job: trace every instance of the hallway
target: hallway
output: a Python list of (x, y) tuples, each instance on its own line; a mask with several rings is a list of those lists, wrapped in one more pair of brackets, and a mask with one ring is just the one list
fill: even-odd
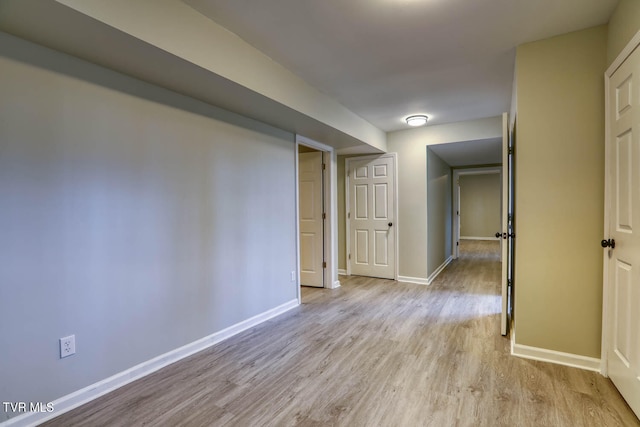
[(96, 400), (46, 425), (56, 426), (210, 425), (215, 426), (562, 426), (632, 426), (640, 424), (608, 379), (592, 372), (509, 356), (510, 341), (499, 335), (499, 287), (500, 265), (495, 242), (466, 242), (462, 254), (429, 287), (361, 277), (341, 277), (343, 286), (336, 290), (303, 288), (303, 304), (298, 308)]

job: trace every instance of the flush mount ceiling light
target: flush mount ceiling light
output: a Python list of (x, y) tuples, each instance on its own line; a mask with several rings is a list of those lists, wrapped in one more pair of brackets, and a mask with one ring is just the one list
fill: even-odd
[(427, 123), (428, 117), (425, 115), (413, 115), (411, 116), (410, 116), (405, 119), (408, 125), (415, 127), (424, 125)]

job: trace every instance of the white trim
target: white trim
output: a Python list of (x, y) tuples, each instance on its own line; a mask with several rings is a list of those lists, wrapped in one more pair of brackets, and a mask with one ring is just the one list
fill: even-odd
[(399, 225), (398, 202), (399, 198), (398, 191), (398, 168), (397, 153), (384, 153), (384, 154), (349, 157), (345, 159), (345, 212), (346, 234), (346, 249), (347, 253), (346, 260), (347, 266), (346, 275), (351, 275), (351, 262), (348, 255), (350, 251), (350, 222), (347, 214), (350, 209), (350, 194), (349, 190), (350, 182), (349, 177), (350, 161), (353, 161), (391, 157), (394, 168), (394, 193), (393, 226), (395, 230), (395, 244), (394, 251), (395, 255), (394, 276), (394, 280), (398, 280), (399, 276)]
[(460, 236), (460, 240), (469, 240), (488, 241), (495, 241), (500, 242), (500, 240), (494, 236), (486, 237), (482, 237), (464, 236)]
[(331, 284), (331, 289), (335, 289), (341, 285), (338, 279), (338, 216), (337, 167), (337, 152), (331, 148), (325, 155), (327, 167), (325, 175), (325, 187), (329, 201), (329, 205), (325, 207), (327, 218), (325, 222), (325, 251), (327, 265), (326, 272), (326, 279), (327, 283)]
[[(509, 222), (510, 174), (509, 169), (510, 157), (509, 122), (508, 113), (504, 112), (502, 118), (502, 166), (501, 173), (501, 200), (500, 204), (501, 214), (501, 229), (503, 236), (507, 236), (509, 232)], [(501, 335), (505, 336), (508, 332), (508, 325), (510, 314), (508, 309), (509, 305), (508, 297), (509, 291), (509, 268), (513, 263), (509, 255), (509, 240), (505, 239), (500, 239), (501, 259)], [(510, 240), (512, 244), (514, 240)]]
[[(609, 166), (610, 160), (609, 149), (611, 145), (610, 131), (611, 129), (611, 118), (609, 112), (610, 94), (610, 79), (615, 72), (634, 51), (640, 44), (640, 31), (638, 31), (619, 54), (604, 74), (605, 92), (605, 184), (604, 217), (604, 235), (607, 239), (610, 234), (610, 229), (609, 225), (610, 217), (609, 207), (611, 202), (611, 196), (610, 191), (611, 183), (610, 170)], [(609, 266), (608, 251), (603, 251), (603, 287), (602, 320), (601, 357), (600, 371), (603, 376), (608, 376), (608, 363), (607, 350), (609, 346), (610, 325), (609, 318)]]
[(322, 151), (329, 152), (334, 151), (334, 148), (328, 145), (322, 143), (303, 136), (296, 133), (296, 142), (298, 145), (302, 145)]
[(512, 319), (511, 327), (509, 332), (510, 338), (510, 354), (513, 355), (515, 350), (516, 341), (515, 337), (516, 333), (514, 326), (514, 320)]
[(295, 273), (296, 296), (299, 304), (302, 304), (300, 278), (300, 224), (299, 191), (299, 151), (297, 139), (294, 145), (295, 150), (294, 157), (294, 169), (295, 205), (295, 244), (296, 250)]
[(338, 230), (337, 219), (337, 155), (334, 148), (301, 135), (296, 135), (295, 148), (295, 176), (296, 206), (296, 249), (297, 287), (298, 297), (301, 302), (300, 287), (299, 228), (299, 210), (298, 165), (298, 153), (299, 145), (310, 147), (323, 152), (323, 162), (326, 166), (324, 177), (324, 205), (326, 216), (324, 224), (324, 260), (326, 263), (325, 273), (323, 279), (323, 288), (332, 289), (339, 286), (337, 267)]
[(345, 158), (344, 175), (344, 183), (345, 187), (344, 191), (345, 197), (344, 203), (345, 209), (344, 215), (345, 219), (345, 247), (346, 251), (345, 255), (346, 265), (346, 274), (350, 276), (351, 274), (350, 249), (350, 218), (349, 214), (350, 210), (350, 195), (349, 191), (350, 181), (350, 171), (349, 173), (350, 162), (349, 158)]
[(452, 261), (453, 260), (453, 256), (449, 256), (431, 275), (427, 278), (427, 284), (430, 285), (435, 279)]
[[(610, 185), (610, 180), (609, 176), (610, 172), (610, 137), (609, 135), (611, 126), (609, 109), (610, 97), (609, 93), (610, 87), (610, 76), (607, 71), (604, 76), (605, 84), (605, 163), (604, 214), (604, 223), (603, 236), (610, 236), (610, 230), (609, 224), (610, 218), (609, 207), (611, 202)], [(608, 361), (607, 352), (609, 343), (608, 339), (609, 333), (609, 312), (608, 308), (609, 304), (608, 286), (609, 282), (609, 264), (608, 251), (603, 250), (603, 281), (602, 322), (601, 349), (601, 372), (606, 378), (608, 375)]]
[(416, 284), (425, 285), (429, 285), (428, 279), (424, 278), (420, 278), (405, 276), (398, 276), (397, 282), (403, 282)]
[(395, 255), (394, 278), (397, 280), (399, 273), (399, 248), (400, 234), (399, 230), (400, 226), (399, 215), (399, 195), (398, 172), (398, 164), (397, 153), (386, 153), (391, 155), (393, 160), (394, 170), (394, 216), (395, 238)]
[(210, 347), (235, 335), (299, 306), (298, 300), (294, 299), (222, 330), (144, 362), (96, 383), (62, 397), (53, 402), (55, 411), (50, 413), (32, 412), (21, 415), (0, 423), (1, 427), (18, 426), (35, 426), (61, 415), (110, 392), (159, 370), (169, 365)]
[(341, 275), (347, 275), (347, 270), (345, 269), (338, 269), (338, 274)]
[(539, 361), (553, 363), (566, 366), (574, 367), (591, 371), (600, 372), (600, 359), (546, 349), (519, 344), (512, 340), (512, 348), (511, 355), (519, 357)]

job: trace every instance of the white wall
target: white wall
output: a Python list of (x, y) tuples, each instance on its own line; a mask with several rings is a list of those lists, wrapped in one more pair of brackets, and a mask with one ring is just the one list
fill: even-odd
[[(0, 401), (48, 402), (147, 360), (295, 299), (297, 291), (289, 273), (296, 268), (294, 136), (88, 63), (0, 33), (0, 236), (0, 333), (3, 343), (0, 367)], [(59, 360), (58, 338), (75, 333), (78, 354)], [(0, 421), (10, 415), (0, 413)]]

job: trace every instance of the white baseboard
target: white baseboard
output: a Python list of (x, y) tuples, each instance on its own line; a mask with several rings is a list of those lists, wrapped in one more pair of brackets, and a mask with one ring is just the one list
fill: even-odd
[(494, 236), (486, 237), (481, 237), (465, 236), (461, 236), (460, 239), (463, 240), (472, 240), (491, 241), (499, 241), (499, 239)]
[(398, 276), (397, 281), (424, 285), (428, 285), (429, 284), (427, 279), (425, 278), (418, 278), (406, 276)]
[(347, 275), (347, 270), (345, 269), (338, 269), (338, 274), (341, 275)]
[(148, 375), (162, 368), (207, 348), (259, 324), (299, 306), (299, 300), (295, 299), (203, 338), (149, 360), (117, 374), (53, 401), (54, 412), (31, 412), (20, 415), (1, 423), (0, 427), (29, 426), (35, 426), (63, 414), (125, 385)]
[(450, 256), (427, 278), (427, 284), (431, 284), (435, 279), (448, 265), (453, 259), (453, 258), (454, 257)]
[(597, 372), (601, 372), (601, 359), (594, 358), (551, 350), (519, 344), (512, 342), (511, 355), (533, 360), (553, 363)]
[(335, 280), (333, 284), (332, 289), (336, 289), (342, 286), (341, 285), (341, 284), (339, 280)]

